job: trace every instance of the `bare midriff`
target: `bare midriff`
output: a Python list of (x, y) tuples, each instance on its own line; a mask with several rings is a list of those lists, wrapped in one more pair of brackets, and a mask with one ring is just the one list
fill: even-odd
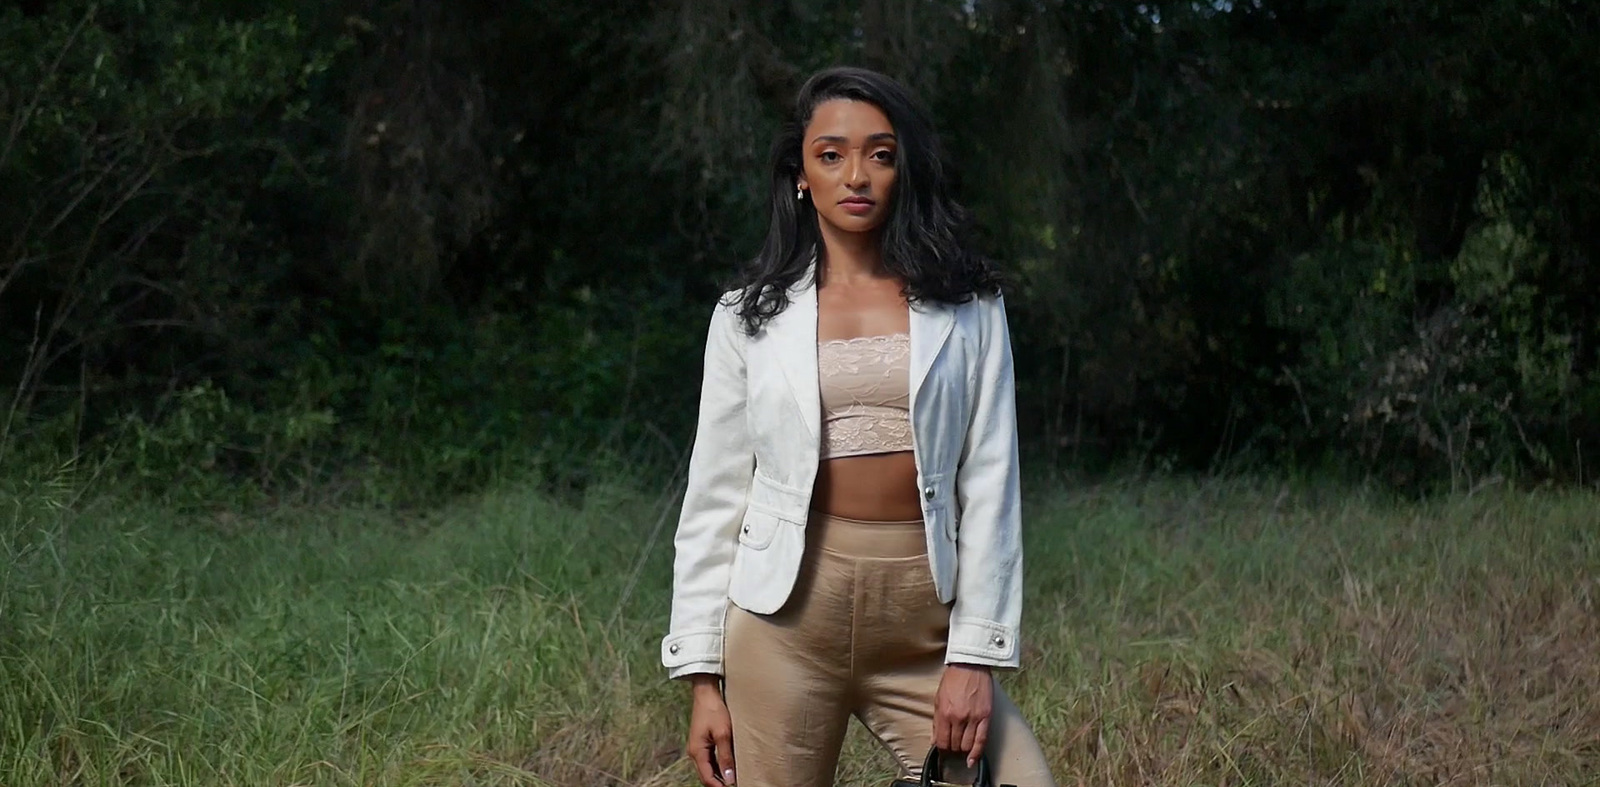
[(845, 518), (873, 521), (902, 521), (922, 519), (921, 502), (918, 493), (916, 465), (911, 451), (852, 456), (824, 460), (820, 463), (812, 500), (812, 508), (821, 512)]

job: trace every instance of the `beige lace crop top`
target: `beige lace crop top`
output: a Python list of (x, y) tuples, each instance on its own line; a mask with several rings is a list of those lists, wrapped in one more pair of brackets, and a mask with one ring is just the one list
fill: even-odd
[(822, 459), (913, 450), (909, 413), (910, 342), (908, 334), (901, 333), (822, 342), (818, 344), (818, 364), (822, 414)]

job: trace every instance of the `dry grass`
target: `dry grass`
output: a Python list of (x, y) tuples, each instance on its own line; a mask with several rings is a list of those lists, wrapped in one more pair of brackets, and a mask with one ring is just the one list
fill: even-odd
[(1141, 534), (1120, 541), (1123, 559), (1115, 573), (1105, 566), (1034, 624), (1045, 635), (1036, 661), (1050, 665), (1017, 681), (1056, 752), (1064, 784), (1579, 784), (1594, 779), (1600, 764), (1600, 714), (1588, 698), (1600, 696), (1600, 619), (1596, 618), (1599, 510), (1593, 497), (1515, 496), (1411, 506), (1354, 498), (1270, 496), (1248, 488), (1199, 488), (1173, 514), (1171, 497), (1153, 502), (1139, 492), (1065, 505), (1060, 518), (1078, 518), (1076, 537), (1119, 512), (1142, 521), (1108, 531)]
[[(416, 521), (398, 522), (372, 512), (296, 510), (178, 520), (165, 511), (100, 501), (73, 511), (44, 511), (21, 498), (0, 520), (0, 785), (685, 785), (693, 780), (680, 752), (684, 694), (655, 667), (655, 643), (664, 623), (669, 540), (639, 558), (658, 505), (624, 486), (602, 486), (576, 507), (511, 488)], [(1496, 492), (1420, 505), (1353, 490), (1227, 481), (1162, 481), (1034, 492), (1029, 507), (1029, 645), (1024, 670), (1005, 679), (1054, 759), (1062, 785), (1574, 785), (1600, 783), (1600, 495)], [(882, 785), (889, 763), (857, 729), (848, 742), (841, 785)], [(642, 568), (637, 591), (621, 597), (634, 566)]]

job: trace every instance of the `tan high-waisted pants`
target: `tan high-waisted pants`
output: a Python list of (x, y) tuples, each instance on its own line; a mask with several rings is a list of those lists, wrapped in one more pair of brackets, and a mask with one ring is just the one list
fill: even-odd
[[(807, 527), (807, 549), (793, 593), (784, 607), (772, 615), (757, 615), (730, 605), (726, 627), (724, 692), (733, 727), (733, 743), (739, 787), (834, 787), (835, 770), (850, 715), (856, 716), (893, 754), (903, 775), (917, 777), (932, 738), (935, 698), (943, 671), (950, 607), (938, 601), (927, 560), (923, 522), (862, 522), (813, 512)], [(1032, 787), (1055, 787), (1040, 746), (1017, 708), (996, 684), (987, 748), (995, 783)], [(957, 782), (962, 771), (956, 755), (946, 767), (946, 780)]]

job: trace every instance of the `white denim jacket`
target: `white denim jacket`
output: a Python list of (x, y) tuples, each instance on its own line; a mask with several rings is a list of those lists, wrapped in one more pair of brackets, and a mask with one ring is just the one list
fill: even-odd
[[(725, 615), (729, 601), (758, 615), (775, 612), (785, 603), (795, 582), (805, 546), (805, 528), (820, 456), (821, 412), (817, 358), (817, 293), (811, 275), (790, 289), (791, 304), (752, 336), (745, 334), (729, 293), (714, 308), (708, 333), (698, 425), (677, 533), (670, 629), (661, 646), (661, 659), (671, 678), (697, 673), (722, 674)], [(1018, 461), (1012, 356), (1004, 304), (999, 296), (986, 296), (955, 306), (932, 303), (913, 305), (910, 315), (910, 415), (930, 566), (940, 602), (953, 603), (945, 662), (1014, 667), (1019, 664), (1022, 559)]]

